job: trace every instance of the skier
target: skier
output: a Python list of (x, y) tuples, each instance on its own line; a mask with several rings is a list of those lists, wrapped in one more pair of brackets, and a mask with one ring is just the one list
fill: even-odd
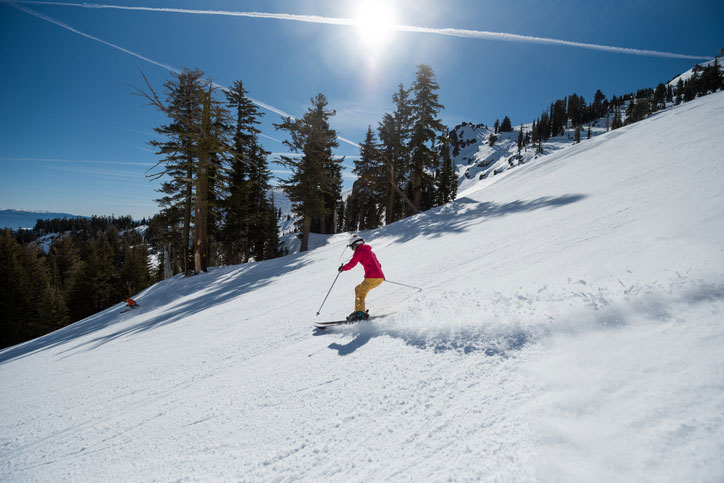
[(140, 307), (140, 303), (139, 305), (135, 300), (131, 298), (127, 298), (124, 302), (126, 303), (126, 309), (121, 311), (120, 314), (127, 312), (136, 308)]
[(347, 321), (353, 321), (365, 319), (369, 317), (368, 313), (365, 309), (365, 298), (369, 291), (378, 286), (385, 280), (380, 263), (369, 245), (364, 244), (364, 240), (360, 237), (354, 237), (348, 246), (355, 252), (352, 258), (347, 264), (342, 264), (338, 269), (339, 272), (347, 271), (353, 268), (359, 262), (364, 267), (365, 277), (362, 283), (356, 286), (355, 291), (355, 310), (347, 317)]

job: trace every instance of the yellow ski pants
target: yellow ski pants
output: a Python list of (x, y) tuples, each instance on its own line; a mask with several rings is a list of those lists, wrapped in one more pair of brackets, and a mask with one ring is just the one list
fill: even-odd
[(355, 311), (365, 312), (365, 299), (370, 290), (378, 286), (384, 282), (384, 278), (365, 278), (362, 283), (355, 287)]

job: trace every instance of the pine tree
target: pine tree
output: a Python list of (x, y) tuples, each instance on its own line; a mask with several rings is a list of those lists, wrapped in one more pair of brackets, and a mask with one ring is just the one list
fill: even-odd
[(676, 105), (678, 105), (683, 101), (684, 89), (684, 83), (683, 81), (680, 77), (677, 83), (675, 91), (676, 99)]
[(348, 196), (345, 205), (343, 231), (351, 232), (358, 231), (361, 211), (359, 208), (360, 202), (359, 204), (358, 196), (353, 193)]
[(377, 228), (381, 222), (378, 206), (387, 177), (384, 172), (380, 158), (380, 151), (371, 128), (369, 126), (365, 138), (360, 147), (360, 158), (354, 162), (355, 166), (352, 172), (358, 176), (358, 180), (354, 183), (352, 195), (356, 197), (359, 213), (359, 225), (357, 229), (361, 230)]
[(179, 74), (172, 74), (173, 79), (164, 84), (167, 95), (167, 107), (157, 105), (161, 101), (142, 92), (157, 107), (167, 110), (171, 122), (154, 129), (159, 135), (166, 137), (165, 141), (153, 141), (149, 143), (157, 149), (156, 154), (164, 157), (154, 166), (159, 170), (149, 175), (152, 179), (164, 179), (159, 191), (165, 195), (156, 201), (162, 206), (162, 213), (171, 225), (181, 225), (180, 245), (176, 251), (180, 257), (180, 263), (183, 273), (189, 274), (191, 265), (191, 232), (192, 212), (194, 204), (193, 187), (196, 166), (198, 130), (203, 109), (203, 73), (199, 70), (185, 70)]
[(57, 287), (52, 287), (47, 264), (46, 266), (44, 255), (38, 248), (32, 245), (23, 247), (22, 259), (23, 270), (25, 274), (24, 281), (25, 301), (21, 302), (27, 306), (26, 312), (22, 316), (22, 330), (24, 334), (23, 340), (35, 338), (62, 327), (67, 323), (67, 310), (63, 299)]
[(302, 220), (302, 241), (300, 251), (306, 251), (308, 247), (309, 234), (314, 224), (325, 230), (327, 226), (333, 231), (334, 223), (327, 225), (327, 221), (332, 221), (336, 212), (336, 204), (340, 198), (341, 186), (341, 160), (336, 160), (332, 153), (332, 149), (338, 146), (336, 132), (329, 127), (329, 118), (335, 115), (335, 111), (326, 109), (328, 103), (326, 97), (321, 93), (311, 100), (312, 105), (301, 119), (285, 118), (281, 124), (274, 125), (278, 129), (287, 131), (291, 139), (284, 142), (293, 151), (301, 154), (301, 158), (281, 157), (281, 162), (292, 169), (292, 177), (281, 185), (295, 204), (295, 211)]
[(28, 281), (28, 275), (22, 263), (23, 253), (22, 247), (14, 238), (10, 230), (6, 228), (0, 231), (0, 348), (16, 344), (26, 339), (26, 329), (24, 323), (24, 317), (29, 309), (30, 294), (27, 289)]
[(345, 216), (347, 206), (347, 202), (345, 200), (341, 200), (338, 204), (337, 211), (337, 231), (338, 233), (342, 232), (347, 231), (345, 227), (346, 221), (346, 214)]
[(637, 122), (645, 118), (650, 112), (650, 103), (648, 99), (639, 99), (635, 101), (631, 101), (627, 114), (626, 124), (629, 124)]
[(510, 118), (506, 115), (500, 125), (499, 132), (504, 133), (506, 133), (513, 132), (512, 124)]
[(394, 114), (385, 114), (382, 121), (379, 125), (378, 131), (383, 170), (388, 179), (381, 190), (385, 205), (385, 223), (389, 224), (400, 219), (404, 216), (404, 209), (403, 200), (414, 207), (401, 188), (407, 181), (408, 171), (410, 164), (410, 147), (409, 143), (412, 130), (412, 109), (409, 90), (404, 89), (404, 85), (400, 84), (397, 91), (392, 97), (395, 108)]
[[(228, 151), (227, 112), (215, 98), (213, 84), (210, 80), (201, 80), (203, 74), (198, 70), (192, 71), (186, 70), (176, 75), (176, 82), (170, 81), (165, 84), (168, 96), (167, 104), (163, 103), (145, 78), (150, 93), (137, 89), (151, 104), (168, 115), (172, 122), (155, 130), (169, 139), (165, 142), (154, 141), (150, 143), (159, 149), (158, 154), (166, 155), (154, 168), (162, 168), (149, 176), (155, 179), (167, 177), (160, 190), (168, 195), (158, 200), (163, 208), (162, 213), (173, 224), (182, 224), (182, 242), (183, 272), (188, 275), (190, 268), (191, 215), (193, 210), (194, 233), (193, 252), (194, 274), (206, 271), (210, 261), (215, 260), (215, 254), (210, 254), (210, 248), (214, 243), (220, 217), (218, 210), (219, 191), (224, 185), (225, 170), (223, 165)], [(172, 220), (171, 215), (183, 213), (183, 220)], [(209, 234), (214, 238), (210, 245)]]
[(551, 137), (554, 137), (563, 135), (567, 126), (567, 118), (566, 99), (558, 100), (550, 106), (550, 114), (543, 113), (539, 127), (541, 134), (543, 140), (547, 140)]
[(182, 234), (179, 225), (174, 221), (180, 218), (177, 214), (172, 213), (168, 216), (168, 211), (159, 213), (150, 220), (147, 235), (149, 238), (149, 242), (159, 250), (159, 263), (158, 271), (155, 275), (156, 280), (164, 280), (182, 272), (183, 268), (180, 263), (183, 258), (176, 251), (182, 247)]
[(524, 137), (523, 130), (523, 126), (521, 123), (517, 140), (518, 154), (520, 154), (521, 153), (525, 138)]
[(722, 77), (718, 62), (718, 58), (716, 58), (713, 64), (709, 65), (703, 69), (702, 73), (698, 81), (699, 86), (698, 93), (703, 96), (717, 91), (722, 86)]
[(49, 250), (48, 258), (57, 272), (57, 280), (56, 285), (65, 299), (68, 298), (73, 288), (80, 266), (80, 253), (70, 236), (61, 236), (54, 241)]
[(272, 202), (267, 196), (270, 186), (271, 173), (268, 168), (266, 157), (270, 154), (263, 150), (258, 140), (259, 130), (256, 126), (260, 123), (259, 119), (262, 115), (255, 104), (249, 99), (241, 81), (236, 81), (227, 93), (228, 105), (232, 110), (235, 121), (235, 132), (233, 138), (233, 154), (228, 198), (225, 204), (226, 216), (224, 231), (224, 242), (227, 261), (232, 264), (251, 259), (261, 260), (277, 254), (278, 243), (277, 214)]
[[(539, 134), (538, 139), (539, 143), (546, 141), (551, 138), (551, 133), (556, 136), (563, 133), (562, 129), (565, 127), (565, 111), (559, 111), (553, 107), (552, 111), (556, 114), (559, 123), (563, 123), (558, 127), (552, 127), (553, 125), (551, 118), (547, 112), (542, 113), (538, 123), (538, 132)], [(555, 129), (559, 129), (561, 131), (556, 131)]]
[(696, 98), (697, 92), (696, 77), (694, 76), (685, 82), (684, 83), (683, 96), (684, 102), (688, 102)]
[(652, 111), (655, 112), (661, 109), (665, 108), (666, 96), (666, 88), (663, 83), (659, 83), (655, 90), (653, 98), (652, 107)]
[(594, 96), (594, 99), (591, 108), (593, 115), (593, 119), (598, 119), (604, 117), (606, 114), (606, 106), (605, 102), (607, 97), (599, 90), (597, 90)]
[(213, 84), (210, 80), (201, 80), (202, 74), (199, 70), (191, 71), (186, 70), (180, 74), (175, 74), (177, 82), (167, 81), (168, 102), (165, 106), (148, 82), (150, 93), (137, 89), (152, 104), (171, 118), (171, 124), (158, 128), (157, 132), (167, 136), (168, 142), (152, 142), (165, 157), (155, 167), (164, 167), (149, 176), (156, 179), (167, 176), (171, 180), (163, 182), (162, 191), (168, 195), (160, 200), (166, 219), (176, 213), (183, 212), (183, 237), (182, 246), (184, 273), (188, 274), (190, 269), (189, 256), (191, 252), (189, 248), (192, 207), (193, 211), (194, 233), (193, 254), (194, 274), (206, 271), (211, 257), (209, 249), (209, 233), (215, 234), (219, 214), (215, 212), (218, 197), (217, 192), (224, 183), (220, 178), (224, 172), (223, 162), (228, 151), (227, 112), (215, 98)]
[(194, 273), (198, 274), (207, 271), (210, 259), (209, 240), (210, 225), (215, 230), (214, 218), (212, 208), (216, 197), (214, 193), (217, 177), (221, 171), (222, 157), (230, 150), (228, 138), (228, 113), (214, 97), (214, 90), (210, 81), (202, 94), (202, 115), (196, 138), (197, 154), (197, 161), (195, 183), (194, 226)]
[(148, 254), (148, 249), (146, 245), (142, 243), (137, 243), (132, 246), (126, 238), (124, 241), (121, 253), (122, 257), (122, 262), (120, 266), (120, 279), (122, 282), (122, 286), (118, 292), (121, 299), (130, 297), (148, 287), (151, 282), (149, 277)]
[(441, 153), (442, 165), (437, 177), (437, 193), (438, 199), (437, 204), (441, 205), (455, 200), (457, 193), (457, 187), (458, 181), (457, 176), (450, 152), (451, 150), (449, 135), (442, 137), (438, 145)]
[(623, 122), (621, 118), (621, 114), (619, 104), (614, 107), (613, 117), (611, 125), (611, 130), (614, 130), (619, 128), (623, 126)]
[(572, 126), (577, 127), (581, 126), (583, 122), (583, 113), (585, 109), (585, 101), (582, 96), (581, 98), (577, 94), (573, 94), (568, 97), (568, 107), (567, 118), (570, 119)]
[[(410, 182), (409, 187), (412, 197), (412, 201), (417, 211), (428, 208), (434, 205), (434, 196), (433, 177), (429, 174), (438, 168), (440, 161), (433, 148), (436, 140), (447, 130), (437, 115), (445, 107), (439, 103), (437, 91), (439, 87), (432, 70), (428, 65), (422, 64), (418, 66), (416, 80), (411, 88), (414, 94), (412, 102), (412, 114), (413, 124), (410, 142), (411, 156)], [(423, 200), (423, 193), (429, 194)]]

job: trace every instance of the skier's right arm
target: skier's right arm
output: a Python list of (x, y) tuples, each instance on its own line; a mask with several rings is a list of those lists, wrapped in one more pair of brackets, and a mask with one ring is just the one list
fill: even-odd
[(355, 266), (358, 263), (360, 259), (360, 255), (361, 255), (359, 251), (356, 251), (353, 256), (351, 260), (346, 264), (344, 264), (340, 267), (340, 271), (345, 271), (349, 270)]

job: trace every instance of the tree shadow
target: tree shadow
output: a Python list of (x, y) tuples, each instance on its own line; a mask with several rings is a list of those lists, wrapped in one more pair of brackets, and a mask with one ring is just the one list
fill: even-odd
[(391, 237), (400, 242), (408, 241), (420, 235), (436, 237), (451, 233), (458, 233), (462, 232), (473, 223), (479, 223), (481, 219), (492, 219), (514, 214), (534, 211), (549, 208), (557, 208), (575, 203), (588, 197), (584, 194), (569, 194), (555, 197), (542, 197), (532, 200), (519, 200), (501, 204), (489, 201), (480, 202), (467, 197), (460, 198), (442, 207), (419, 214), (389, 225), (371, 232), (370, 237), (380, 236)]
[(105, 335), (84, 341), (62, 352), (67, 353), (83, 348), (91, 350), (118, 338), (147, 331), (170, 324), (270, 284), (279, 274), (299, 269), (311, 262), (301, 254), (294, 254), (277, 259), (231, 267), (220, 267), (198, 275), (189, 277), (177, 276), (154, 285), (133, 297), (141, 306), (125, 314), (119, 314), (124, 305), (118, 304), (87, 318), (39, 338), (0, 351), (0, 364), (56, 347), (93, 334), (125, 320), (130, 316), (137, 316), (181, 299), (187, 299), (179, 304), (175, 304), (167, 311)]

